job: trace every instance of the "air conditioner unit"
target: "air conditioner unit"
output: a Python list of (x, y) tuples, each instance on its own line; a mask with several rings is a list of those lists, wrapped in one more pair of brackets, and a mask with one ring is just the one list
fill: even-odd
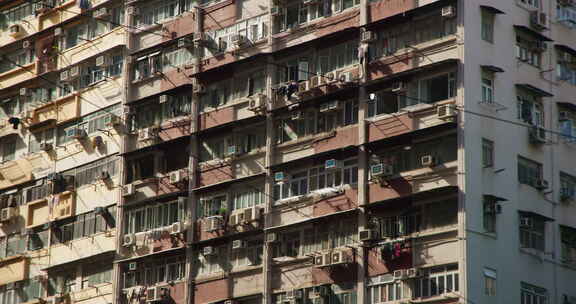
[(69, 69), (69, 75), (68, 75), (70, 80), (73, 79), (74, 79), (80, 75), (80, 67), (78, 66), (74, 66)]
[(313, 256), (313, 263), (315, 267), (323, 267), (324, 265), (324, 256), (323, 254), (320, 254)]
[(349, 84), (349, 83), (353, 82), (353, 77), (352, 72), (348, 71), (347, 72), (343, 72), (339, 74), (339, 82), (345, 84)]
[(570, 112), (566, 111), (560, 111), (559, 114), (559, 121), (565, 121), (570, 119)]
[[(238, 225), (241, 224), (241, 219), (239, 215), (241, 214), (231, 214), (228, 218), (228, 225), (233, 227)], [(242, 214), (243, 216), (243, 213)]]
[(436, 165), (435, 157), (431, 155), (426, 155), (422, 156), (420, 160), (421, 160), (421, 165), (424, 167), (432, 167)]
[(130, 15), (134, 15), (135, 16), (139, 15), (139, 8), (134, 6), (128, 6), (126, 9), (126, 13)]
[(241, 249), (246, 247), (246, 243), (242, 240), (234, 240), (232, 243), (232, 249)]
[(363, 42), (368, 43), (373, 41), (376, 40), (376, 33), (372, 31), (367, 30), (363, 32), (362, 33), (361, 38), (361, 42)]
[(227, 147), (226, 156), (234, 156), (238, 154), (239, 154), (239, 147), (235, 145), (231, 145)]
[(176, 222), (171, 225), (170, 234), (172, 234), (172, 235), (181, 233), (183, 230), (183, 224), (180, 222)]
[(193, 45), (189, 39), (187, 38), (181, 38), (179, 39), (178, 40), (178, 45), (177, 43), (178, 48), (191, 47)]
[(409, 278), (416, 278), (421, 276), (421, 270), (418, 268), (410, 268), (406, 270), (406, 276)]
[(442, 7), (442, 12), (441, 10), (442, 17), (451, 18), (456, 16), (456, 8), (453, 6), (444, 6), (446, 7)]
[(54, 36), (57, 37), (62, 36), (63, 34), (62, 28), (60, 27), (58, 27), (54, 29)]
[(9, 26), (10, 36), (14, 37), (20, 35), (23, 31), (22, 27), (20, 25), (16, 24)]
[(399, 269), (401, 270), (396, 270), (393, 272), (393, 276), (395, 280), (401, 280), (407, 278), (407, 271), (403, 269)]
[(108, 10), (106, 7), (101, 7), (103, 8), (98, 9), (93, 12), (93, 17), (95, 18), (104, 17), (109, 15), (109, 11)]
[(275, 172), (274, 175), (274, 181), (277, 182), (285, 182), (290, 179), (289, 178), (288, 174), (283, 173), (285, 172), (279, 171), (281, 172)]
[(24, 41), (22, 43), (22, 48), (25, 49), (29, 49), (32, 45), (32, 43), (28, 40)]
[(562, 187), (560, 193), (560, 200), (564, 202), (571, 200), (573, 200), (575, 196), (575, 192), (573, 189), (566, 187)]
[(113, 127), (121, 125), (121, 120), (119, 116), (113, 114), (109, 114), (104, 117), (104, 125), (107, 127)]
[(144, 128), (139, 130), (138, 135), (138, 140), (143, 141), (154, 139), (156, 136), (155, 128), (150, 127), (148, 128)]
[(407, 88), (406, 87), (405, 83), (401, 81), (397, 81), (392, 84), (392, 91), (394, 92), (398, 92), (403, 91)]
[(335, 81), (337, 81), (337, 72), (333, 71), (333, 72), (326, 73), (325, 78), (326, 78), (325, 81), (327, 83), (331, 83)]
[(332, 265), (345, 264), (349, 262), (347, 255), (344, 251), (340, 250), (337, 250), (332, 252), (331, 257), (330, 265)]
[(127, 184), (122, 187), (122, 195), (123, 197), (127, 197), (131, 196), (136, 193), (135, 192), (134, 185), (132, 184)]
[(128, 265), (128, 270), (131, 271), (136, 271), (138, 268), (138, 263), (136, 262), (129, 262)]
[(231, 42), (236, 45), (239, 46), (244, 45), (247, 41), (246, 36), (239, 34), (235, 34), (231, 36)]
[(205, 256), (215, 255), (216, 253), (216, 251), (214, 247), (212, 246), (204, 246), (202, 250), (202, 254)]
[(40, 146), (40, 150), (45, 151), (43, 152), (48, 152), (53, 150), (53, 145), (50, 143), (41, 143)]
[(259, 111), (263, 109), (265, 107), (264, 102), (264, 98), (260, 97), (262, 96), (257, 95), (250, 98), (249, 103), (248, 110), (253, 111)]
[(367, 229), (369, 230), (363, 230), (359, 231), (358, 236), (360, 241), (369, 241), (374, 240), (378, 238), (378, 233), (377, 231), (372, 229)]
[(310, 82), (308, 81), (301, 81), (298, 85), (298, 92), (305, 92), (309, 90), (310, 90)]
[(87, 137), (86, 131), (84, 129), (80, 128), (74, 128), (66, 130), (66, 136), (74, 139), (81, 140)]
[(291, 119), (294, 120), (299, 120), (304, 119), (305, 116), (303, 111), (293, 111), (291, 114)]
[(529, 139), (531, 143), (538, 144), (545, 144), (546, 142), (546, 131), (543, 127), (534, 126), (530, 128), (529, 133)]
[(320, 105), (320, 107), (319, 111), (321, 112), (325, 112), (334, 111), (339, 109), (339, 102), (338, 100), (334, 100), (334, 101), (324, 103)]
[(126, 247), (130, 246), (135, 245), (136, 241), (136, 237), (135, 234), (125, 234), (123, 237), (123, 246)]
[(547, 14), (539, 11), (532, 11), (530, 14), (530, 25), (535, 28), (539, 30), (545, 29), (547, 25)]
[(20, 88), (19, 95), (22, 96), (28, 96), (28, 92), (29, 93), (27, 88)]
[(159, 287), (157, 286), (153, 286), (155, 287), (150, 287), (146, 289), (146, 302), (156, 302), (161, 300), (161, 292)]
[(277, 16), (281, 14), (281, 11), (279, 7), (277, 6), (272, 6), (271, 9), (271, 15), (273, 16)]
[(328, 170), (333, 169), (337, 169), (342, 168), (342, 162), (338, 160), (334, 159), (329, 159), (325, 161), (325, 169)]
[(60, 79), (61, 81), (65, 81), (69, 80), (69, 72), (67, 69), (66, 71), (62, 71), (60, 74)]
[(273, 232), (270, 232), (266, 234), (266, 242), (269, 243), (273, 243), (277, 241), (278, 239), (278, 238), (277, 234)]
[(245, 223), (249, 223), (253, 221), (259, 220), (260, 216), (260, 207), (256, 206), (252, 206), (254, 207), (245, 208), (243, 212), (244, 216), (243, 220)]
[(168, 101), (168, 95), (162, 94), (164, 95), (160, 95), (159, 98), (159, 102), (160, 104), (165, 103)]
[(370, 168), (370, 172), (372, 177), (388, 177), (394, 175), (394, 169), (392, 165), (391, 165), (380, 163), (381, 164), (372, 165)]
[(520, 227), (525, 228), (532, 228), (533, 226), (533, 219), (530, 217), (521, 217), (520, 220)]
[(540, 190), (544, 190), (549, 188), (549, 182), (545, 180), (540, 178), (538, 179), (537, 179), (535, 183), (535, 187)]
[(322, 77), (320, 76), (312, 76), (309, 81), (309, 86), (310, 88), (314, 88), (319, 86), (321, 85), (321, 81)]
[(455, 117), (456, 113), (455, 108), (454, 106), (449, 104), (450, 105), (441, 105), (437, 107), (437, 114), (439, 119), (449, 119)]
[(17, 209), (13, 207), (9, 207), (5, 208), (2, 208), (0, 212), (0, 221), (3, 222), (9, 221), (16, 216), (17, 212)]
[(222, 217), (220, 216), (213, 216), (206, 219), (206, 223), (205, 232), (211, 232), (216, 231), (220, 229), (222, 229)]
[(183, 178), (182, 177), (182, 172), (179, 170), (174, 170), (176, 171), (169, 172), (169, 178), (170, 184), (174, 184), (179, 183), (181, 182)]
[(104, 56), (99, 56), (96, 58), (96, 62), (95, 65), (99, 67), (107, 66), (109, 63), (108, 58), (110, 57)]

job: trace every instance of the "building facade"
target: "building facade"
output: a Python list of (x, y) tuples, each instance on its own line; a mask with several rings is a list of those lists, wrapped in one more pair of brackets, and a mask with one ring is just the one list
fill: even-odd
[(131, 0), (2, 0), (0, 6), (0, 304), (42, 303), (123, 304), (165, 303), (288, 304), (473, 303), (576, 304), (576, 168), (572, 159), (576, 148), (576, 1), (564, 0), (287, 0), (155, 1)]

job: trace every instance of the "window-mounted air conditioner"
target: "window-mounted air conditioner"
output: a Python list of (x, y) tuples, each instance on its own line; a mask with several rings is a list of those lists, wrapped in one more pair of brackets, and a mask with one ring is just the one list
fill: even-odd
[(246, 242), (245, 242), (242, 240), (234, 240), (232, 243), (232, 249), (241, 249), (246, 247)]
[(208, 256), (215, 255), (216, 253), (216, 251), (214, 247), (212, 246), (206, 246), (202, 248), (202, 253), (204, 256)]
[(374, 240), (378, 238), (378, 234), (376, 230), (370, 229), (366, 229), (368, 230), (363, 230), (359, 231), (358, 235), (360, 241), (369, 241)]
[(5, 222), (9, 221), (17, 216), (17, 209), (13, 207), (9, 207), (5, 208), (2, 208), (0, 211), (0, 220), (1, 222)]
[(448, 6), (442, 7), (441, 13), (442, 17), (449, 18), (455, 17), (456, 15), (456, 9), (455, 7), (450, 5), (451, 6)]
[(67, 130), (66, 131), (66, 136), (77, 140), (81, 140), (87, 137), (86, 131), (84, 129), (80, 128), (72, 128)]
[(183, 180), (182, 172), (180, 170), (176, 170), (168, 173), (169, 177), (170, 184), (174, 184), (179, 183)]
[(394, 169), (392, 165), (385, 164), (381, 163), (373, 165), (370, 168), (370, 172), (372, 177), (388, 177), (394, 175)]
[(361, 41), (366, 43), (371, 42), (375, 40), (376, 40), (376, 33), (372, 31), (367, 30), (363, 32), (362, 31), (361, 40)]
[(421, 165), (424, 167), (432, 167), (436, 165), (436, 160), (434, 156), (430, 155), (425, 155), (423, 156), (422, 156), (420, 160), (421, 160)]
[(122, 187), (122, 196), (124, 197), (128, 197), (134, 195), (135, 191), (134, 185), (132, 184), (127, 184)]
[(446, 105), (441, 105), (437, 107), (437, 114), (439, 119), (450, 119), (455, 117), (456, 113), (455, 106), (450, 104)]
[(530, 217), (521, 217), (520, 220), (520, 227), (525, 228), (532, 228), (533, 226), (533, 219)]
[(136, 241), (136, 237), (135, 234), (125, 234), (123, 237), (123, 246), (126, 247), (130, 246), (135, 245)]
[(109, 66), (109, 61), (107, 56), (98, 56), (95, 61), (95, 65), (99, 67)]
[(329, 159), (325, 161), (325, 169), (328, 170), (338, 169), (342, 168), (342, 162), (338, 160), (334, 159)]
[(259, 220), (260, 218), (260, 207), (256, 206), (252, 206), (254, 207), (245, 208), (243, 212), (244, 216), (243, 221), (246, 223), (248, 223)]
[(275, 172), (274, 175), (274, 181), (277, 182), (286, 182), (289, 178), (288, 174), (282, 171), (278, 172)]
[(272, 243), (277, 242), (278, 238), (278, 236), (277, 234), (273, 232), (270, 232), (266, 234), (266, 242), (268, 243)]

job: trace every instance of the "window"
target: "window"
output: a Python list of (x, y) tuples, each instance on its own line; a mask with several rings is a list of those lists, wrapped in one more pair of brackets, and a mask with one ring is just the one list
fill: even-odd
[(199, 254), (199, 263), (198, 272), (200, 275), (207, 274), (215, 273), (223, 271), (228, 268), (228, 264), (230, 260), (228, 254), (227, 245), (214, 248), (215, 254), (207, 255)]
[(243, 75), (233, 78), (233, 86), (232, 99), (234, 100), (254, 95), (260, 93), (264, 93), (266, 86), (266, 75), (264, 70), (259, 70), (247, 75)]
[(0, 26), (3, 30), (7, 29), (11, 25), (16, 24), (27, 18), (32, 16), (35, 12), (35, 5), (37, 4), (32, 2), (34, 1), (29, 1), (2, 11), (0, 14), (0, 16), (5, 16), (0, 18)]
[(526, 123), (533, 125), (533, 126), (544, 127), (544, 117), (543, 106), (539, 98), (533, 95), (522, 92), (517, 95), (517, 107), (518, 119), (520, 119)]
[(414, 298), (422, 298), (431, 297), (453, 292), (459, 291), (459, 282), (458, 265), (454, 264), (453, 265), (441, 266), (430, 268), (424, 270), (425, 276), (419, 278), (414, 281)]
[(75, 175), (76, 187), (80, 187), (86, 185), (91, 185), (95, 183), (99, 178), (103, 172), (107, 172), (110, 177), (114, 177), (119, 171), (119, 159), (115, 157), (109, 157), (84, 166), (80, 167), (75, 170)]
[(351, 8), (359, 4), (359, 1), (347, 0), (324, 0), (316, 3), (309, 4), (302, 1), (297, 1), (286, 7), (282, 7), (280, 15), (275, 18), (276, 28), (280, 31), (285, 31), (314, 20), (321, 17), (326, 17), (330, 16), (334, 13), (338, 13), (346, 9)]
[(409, 235), (413, 233), (417, 232), (421, 230), (421, 214), (418, 212), (411, 212), (412, 214), (394, 216), (390, 216), (384, 217), (378, 219), (379, 232), (382, 237), (391, 238), (396, 238)]
[(494, 14), (483, 11), (482, 10), (481, 19), (481, 36), (483, 40), (489, 42), (493, 43), (494, 29)]
[(494, 97), (494, 79), (492, 74), (491, 73), (483, 72), (482, 75), (482, 101), (483, 103), (492, 104), (495, 102)]
[(566, 201), (573, 200), (576, 196), (576, 177), (562, 172), (560, 174), (560, 200), (562, 201)]
[(497, 206), (498, 202), (494, 198), (490, 196), (483, 196), (483, 227), (485, 232), (492, 233), (496, 233)]
[(496, 271), (488, 268), (484, 268), (483, 273), (484, 271), (484, 290), (485, 290), (484, 294), (487, 296), (496, 296), (497, 284), (497, 275)]
[(561, 258), (564, 263), (571, 264), (576, 264), (576, 228), (560, 225), (561, 239)]
[(246, 248), (234, 249), (231, 250), (231, 257), (230, 257), (232, 268), (238, 267), (249, 266), (254, 266), (262, 264), (263, 246), (262, 241), (246, 241), (247, 243)]
[(234, 194), (233, 199), (232, 210), (242, 209), (252, 207), (258, 205), (263, 204), (264, 201), (263, 192), (261, 189), (251, 189), (249, 190), (241, 191)]
[(519, 156), (518, 159), (518, 177), (519, 183), (529, 185), (533, 187), (537, 187), (538, 181), (542, 179), (542, 166), (541, 164), (523, 157)]
[(54, 134), (55, 129), (46, 129), (48, 130), (41, 131), (34, 133), (32, 133), (30, 137), (29, 150), (30, 153), (40, 152), (41, 151), (40, 146), (42, 143), (50, 144), (54, 145), (55, 138)]
[(6, 54), (7, 60), (0, 61), (0, 74), (9, 71), (13, 69), (20, 68), (20, 66), (25, 66), (29, 64), (34, 62), (36, 59), (35, 51), (32, 49), (17, 49), (19, 50), (14, 50)]
[(192, 63), (193, 55), (189, 48), (184, 47), (182, 48), (175, 48), (163, 50), (163, 56), (164, 71), (183, 66), (187, 64)]
[(160, 51), (157, 51), (148, 55), (137, 58), (134, 67), (134, 80), (141, 80), (162, 72), (162, 64)]
[(202, 113), (208, 110), (216, 109), (226, 104), (232, 100), (232, 84), (230, 80), (225, 80), (211, 85), (206, 88), (206, 93), (200, 97), (201, 109)]
[[(316, 72), (319, 75), (323, 75), (329, 72), (345, 68), (351, 65), (358, 63), (358, 41), (355, 40), (346, 42), (327, 48), (319, 50), (315, 60)], [(309, 71), (308, 60), (307, 58), (300, 58), (300, 62), (296, 65), (295, 60), (287, 62), (287, 66), (293, 66), (292, 71), (288, 70), (288, 69), (284, 71), (285, 74), (280, 76), (280, 81), (297, 80), (306, 80), (310, 75), (305, 71)]]
[(529, 6), (533, 8), (539, 8), (540, 6), (540, 0), (520, 0), (521, 3), (525, 5)]
[(261, 15), (246, 19), (230, 26), (225, 27), (221, 27), (217, 30), (206, 33), (207, 40), (207, 45), (201, 49), (202, 55), (203, 58), (207, 58), (220, 55), (224, 52), (231, 50), (235, 45), (232, 41), (232, 37), (235, 35), (241, 35), (247, 39), (249, 44), (253, 44), (266, 37), (269, 30), (268, 19), (268, 15)]
[(559, 0), (557, 7), (557, 12), (556, 16), (559, 23), (564, 25), (573, 29), (576, 28), (576, 7), (569, 5), (562, 5), (560, 1)]
[(0, 258), (4, 258), (18, 255), (23, 254), (26, 250), (26, 236), (18, 234), (12, 234), (7, 236), (0, 238)]
[(482, 163), (484, 168), (493, 167), (494, 165), (494, 142), (490, 140), (483, 138), (482, 141)]
[(570, 143), (576, 142), (576, 114), (575, 112), (563, 109), (560, 109), (559, 112), (560, 117), (559, 122), (559, 128), (563, 138), (565, 142)]
[(540, 67), (542, 54), (546, 48), (546, 42), (536, 39), (527, 37), (517, 34), (516, 39), (516, 55), (517, 59), (528, 64), (532, 65), (536, 67)]
[(521, 281), (521, 304), (545, 304), (549, 303), (548, 300), (548, 293), (546, 289), (541, 287), (535, 286)]
[(227, 196), (225, 195), (218, 196), (209, 198), (202, 198), (199, 205), (197, 209), (198, 215), (199, 218), (215, 216), (220, 215), (224, 216), (227, 211)]
[(135, 181), (155, 177), (155, 160), (156, 158), (154, 154), (148, 154), (138, 158), (127, 161), (126, 183), (131, 183)]
[(201, 143), (200, 150), (200, 162), (204, 162), (219, 159), (224, 159), (228, 154), (228, 150), (230, 146), (235, 146), (230, 138), (219, 138), (205, 141)]
[(425, 79), (419, 81), (419, 99), (425, 101), (423, 102), (432, 103), (444, 100), (455, 97), (455, 86), (456, 84), (455, 73), (451, 72), (443, 75), (437, 76), (431, 78)]
[(165, 227), (169, 226), (177, 222), (184, 220), (185, 212), (185, 200), (174, 200), (176, 201), (164, 202), (160, 202), (155, 204), (151, 204), (144, 207), (137, 208), (126, 211), (125, 218), (125, 222), (126, 224), (124, 233), (137, 233)]
[(404, 282), (406, 281), (399, 281), (394, 279), (392, 274), (387, 274), (376, 277), (369, 278), (367, 290), (368, 303), (371, 304), (394, 302), (405, 298), (409, 298), (409, 285)]
[(138, 270), (134, 271), (129, 271), (125, 267), (123, 274), (123, 288), (128, 288), (136, 286), (153, 286), (158, 283), (165, 282), (178, 281), (185, 278), (185, 256), (171, 256), (169, 257), (160, 257), (156, 259), (147, 260), (141, 263), (142, 267), (138, 267)]
[(2, 162), (11, 161), (15, 159), (16, 149), (17, 140), (14, 138), (5, 138), (2, 142), (1, 146), (2, 152)]
[(90, 212), (67, 219), (58, 225), (57, 229), (52, 229), (52, 244), (60, 244), (69, 242), (73, 240), (94, 235), (94, 234), (107, 231), (108, 227), (112, 228), (115, 227), (116, 206), (111, 206), (106, 208), (106, 213), (101, 215), (97, 214), (94, 212)]
[[(324, 165), (291, 174), (289, 180), (285, 182), (279, 182), (274, 185), (274, 196), (275, 200), (279, 200), (308, 194), (311, 191), (329, 188), (338, 187), (345, 184), (346, 181), (349, 184), (353, 184), (357, 183), (358, 174), (356, 169), (358, 168), (356, 159), (345, 160), (345, 167), (333, 170), (327, 170)], [(347, 180), (342, 180), (344, 176)]]
[(192, 5), (193, 1), (189, 0), (171, 0), (167, 1), (157, 1), (148, 5), (140, 7), (140, 11), (135, 20), (135, 25), (138, 27), (143, 27), (160, 23), (164, 22), (174, 17), (192, 9)]
[(22, 284), (18, 288), (11, 284), (0, 286), (0, 303), (5, 304), (26, 303), (34, 300), (38, 298), (42, 298), (44, 290), (43, 286), (39, 278), (37, 277), (35, 278), (27, 279), (19, 282)]
[(535, 249), (535, 250), (544, 251), (545, 247), (545, 221), (542, 217), (536, 216), (532, 214), (528, 214), (520, 213), (519, 219), (520, 221), (520, 244), (522, 248)]
[(24, 103), (25, 101), (19, 96), (14, 96), (1, 100), (0, 101), (0, 117), (4, 117), (8, 118), (20, 114), (24, 109)]
[(110, 282), (112, 282), (112, 263), (108, 262), (102, 262), (100, 263), (96, 263), (84, 264), (82, 267), (82, 289), (93, 287), (99, 284)]
[(33, 232), (29, 234), (28, 243), (28, 250), (38, 250), (46, 247), (49, 246), (48, 240), (49, 234), (49, 230), (43, 230), (39, 231), (33, 231)]

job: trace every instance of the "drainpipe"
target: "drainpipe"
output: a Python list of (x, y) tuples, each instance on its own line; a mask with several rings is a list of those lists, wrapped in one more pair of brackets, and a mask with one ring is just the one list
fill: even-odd
[[(189, 180), (188, 185), (188, 198), (186, 222), (187, 226), (186, 233), (186, 266), (187, 288), (185, 299), (185, 303), (194, 303), (194, 294), (195, 287), (193, 277), (196, 274), (193, 268), (195, 257), (195, 253), (192, 246), (194, 240), (196, 217), (196, 206), (197, 200), (195, 192), (192, 190), (197, 186), (198, 175), (197, 171), (198, 165), (198, 142), (197, 133), (199, 128), (200, 102), (200, 96), (194, 93), (194, 89), (199, 83), (198, 79), (195, 75), (192, 81), (192, 101), (190, 117), (190, 142), (189, 146), (190, 152), (188, 171)], [(203, 32), (202, 11), (200, 7), (196, 6), (193, 10), (193, 15), (195, 19), (195, 26), (198, 33)], [(199, 55), (197, 52), (194, 57), (193, 72), (198, 72), (200, 68), (200, 60)]]
[[(365, 118), (367, 103), (367, 91), (365, 85), (368, 79), (368, 58), (366, 53), (359, 65), (360, 73), (358, 97), (359, 101), (358, 124), (359, 140), (358, 163), (358, 205), (362, 207), (358, 208), (358, 231), (366, 229), (366, 216), (365, 207), (367, 203), (367, 179), (368, 177), (366, 168), (368, 167), (368, 153), (366, 149), (367, 137), (367, 124)], [(365, 295), (366, 291), (365, 284), (366, 271), (368, 264), (366, 247), (360, 246), (357, 251), (357, 263), (358, 267), (357, 280), (357, 303), (362, 304), (368, 302)], [(361, 0), (360, 5), (360, 32), (359, 30), (360, 41), (359, 45), (361, 50), (367, 47), (367, 43), (361, 42), (361, 34), (365, 29), (365, 27), (369, 22), (368, 18), (369, 0)]]

